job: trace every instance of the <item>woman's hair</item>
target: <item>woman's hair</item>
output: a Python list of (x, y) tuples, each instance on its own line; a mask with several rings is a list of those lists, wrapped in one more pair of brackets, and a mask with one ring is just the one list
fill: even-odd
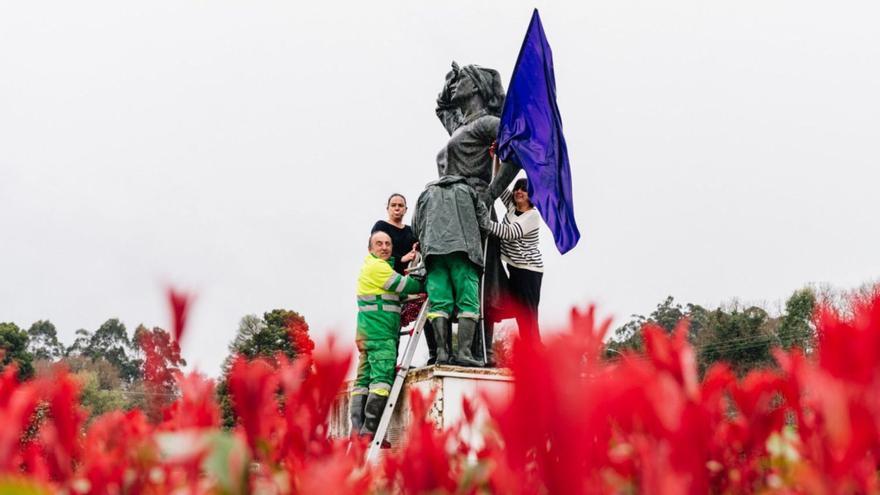
[(453, 60), (451, 72), (447, 73), (443, 88), (437, 99), (436, 114), (450, 135), (465, 122), (461, 109), (451, 101), (452, 95), (452, 88), (462, 76), (471, 79), (485, 106), (485, 109), (489, 115), (500, 117), (505, 97), (505, 93), (499, 73), (495, 70), (474, 65), (468, 65), (461, 67)]
[(475, 65), (467, 65), (461, 68), (460, 74), (470, 78), (478, 91), (486, 107), (487, 112), (491, 115), (500, 117), (503, 107), (505, 96), (504, 88), (501, 82), (500, 74), (496, 70), (482, 67)]
[(402, 198), (404, 202), (404, 206), (406, 206), (406, 198), (402, 194), (396, 193), (392, 193), (389, 197), (386, 203), (386, 208), (390, 206), (390, 202), (393, 198), (398, 197)]
[[(512, 190), (515, 191), (520, 189), (524, 190), (528, 193), (528, 180), (525, 178), (519, 178), (514, 184)], [(534, 208), (534, 205), (529, 197), (529, 206)]]

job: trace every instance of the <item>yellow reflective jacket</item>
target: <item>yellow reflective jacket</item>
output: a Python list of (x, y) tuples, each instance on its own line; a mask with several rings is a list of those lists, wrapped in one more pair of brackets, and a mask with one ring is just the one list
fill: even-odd
[(400, 325), (401, 296), (416, 293), (422, 291), (422, 284), (413, 278), (396, 273), (392, 268), (393, 264), (393, 259), (386, 261), (371, 254), (367, 254), (358, 279), (357, 292), (357, 303), (358, 307), (357, 330), (358, 338), (377, 339), (397, 339)]

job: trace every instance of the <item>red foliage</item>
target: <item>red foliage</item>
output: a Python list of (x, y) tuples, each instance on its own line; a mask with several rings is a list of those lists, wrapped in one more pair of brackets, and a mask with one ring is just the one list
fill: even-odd
[(20, 441), (38, 404), (39, 394), (35, 383), (20, 385), (17, 376), (18, 367), (13, 364), (6, 367), (0, 374), (0, 414), (3, 424), (0, 428), (0, 473), (7, 472), (15, 472), (18, 466), (24, 461), (23, 456), (25, 452), (20, 451), (21, 445)]
[(233, 362), (229, 375), (229, 389), (235, 411), (252, 453), (258, 459), (266, 459), (270, 453), (269, 448), (277, 441), (272, 437), (277, 435), (281, 418), (275, 395), (279, 385), (279, 375), (269, 362), (263, 359), (257, 359), (250, 361), (240, 355)]
[(877, 468), (880, 457), (880, 356), (880, 295), (876, 291), (871, 297), (854, 301), (853, 318), (845, 318), (829, 307), (820, 307), (815, 315), (819, 339), (817, 355), (818, 365), (814, 365), (798, 351), (788, 354), (779, 351), (776, 356), (785, 372), (787, 399), (797, 406), (798, 430), (800, 435), (804, 460), (798, 468), (807, 490), (817, 493), (877, 493), (880, 489)]
[[(880, 295), (860, 300), (849, 318), (826, 307), (817, 311), (818, 349), (809, 357), (801, 351), (775, 352), (780, 369), (755, 371), (738, 381), (727, 365), (715, 365), (699, 381), (692, 348), (687, 344), (685, 322), (670, 335), (655, 327), (645, 327), (645, 355), (628, 354), (611, 363), (602, 359), (609, 321), (597, 322), (593, 307), (584, 312), (573, 311), (569, 329), (547, 339), (546, 346), (515, 340), (510, 364), (515, 380), (509, 399), (482, 398), (490, 421), (478, 426), (480, 404), (465, 402), (463, 423), (438, 429), (428, 416), (434, 398), (412, 393), (408, 398), (413, 415), (402, 445), (374, 466), (363, 464), (365, 441), (328, 438), (328, 417), (343, 386), (351, 356), (334, 350), (332, 343), (310, 356), (311, 346), (298, 345), (305, 355), (292, 363), (281, 355), (273, 361), (236, 359), (231, 366), (228, 385), (241, 424), (234, 435), (218, 431), (219, 418), (212, 381), (195, 374), (178, 378), (181, 396), (164, 411), (164, 422), (154, 427), (140, 411), (107, 413), (84, 429), (84, 415), (78, 404), (79, 384), (63, 369), (54, 370), (52, 376), (19, 384), (14, 365), (0, 373), (0, 490), (33, 484), (38, 489), (83, 493), (399, 493), (880, 493), (877, 470), (880, 442)], [(290, 330), (307, 338), (307, 327)]]
[(78, 470), (78, 476), (88, 481), (89, 492), (94, 494), (121, 493), (126, 486), (142, 486), (148, 483), (149, 467), (157, 459), (151, 459), (150, 452), (154, 450), (152, 430), (143, 413), (137, 409), (129, 412), (115, 411), (104, 414), (91, 423), (86, 433), (84, 443), (84, 450), (87, 454)]
[(185, 330), (186, 326), (189, 309), (194, 298), (191, 294), (171, 288), (168, 288), (167, 295), (172, 317), (172, 332), (175, 342), (179, 342)]
[(315, 348), (315, 344), (310, 338), (308, 325), (304, 320), (296, 318), (291, 318), (287, 325), (287, 329), (293, 344), (293, 348), (297, 350), (297, 352), (304, 356), (310, 356)]
[(398, 454), (386, 457), (384, 465), (384, 476), (399, 493), (411, 494), (428, 493), (434, 491), (445, 493), (454, 493), (462, 473), (461, 459), (456, 459), (454, 447), (456, 428), (438, 431), (430, 420), (428, 412), (434, 397), (425, 397), (414, 389), (409, 396), (410, 406), (412, 413), (412, 423), (409, 425), (403, 448)]
[(83, 423), (87, 415), (80, 405), (79, 398), (81, 387), (80, 382), (63, 367), (57, 367), (53, 372), (52, 376), (43, 383), (43, 398), (48, 404), (48, 416), (51, 420), (42, 425), (40, 432), (50, 471), (54, 479), (70, 479), (74, 472), (76, 462), (80, 460), (81, 446), (81, 434)]
[(178, 380), (180, 392), (180, 398), (174, 402), (163, 411), (164, 420), (159, 429), (173, 431), (193, 428), (214, 428), (220, 425), (220, 412), (215, 400), (215, 389), (213, 380), (208, 379), (194, 372), (187, 375), (181, 375)]

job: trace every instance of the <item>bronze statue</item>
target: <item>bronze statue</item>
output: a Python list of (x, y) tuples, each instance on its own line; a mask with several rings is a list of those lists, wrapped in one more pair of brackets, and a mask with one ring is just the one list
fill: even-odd
[[(428, 271), (428, 291), (432, 306), (431, 318), (438, 348), (438, 364), (447, 354), (452, 307), (449, 298), (452, 293), (459, 320), (459, 347), (452, 361), (469, 366), (492, 365), (491, 347), (493, 322), (502, 319), (503, 296), (502, 289), (506, 280), (500, 261), (498, 239), (489, 238), (484, 252), (484, 239), (480, 234), (480, 220), (489, 214), (492, 203), (517, 174), (519, 167), (504, 162), (493, 179), (493, 160), (490, 150), (497, 135), (504, 98), (504, 90), (497, 71), (474, 65), (458, 66), (454, 61), (437, 101), (437, 116), (450, 135), (450, 139), (437, 155), (437, 163), (440, 179), (429, 184), (417, 202), (413, 224)], [(480, 362), (474, 356), (482, 356), (483, 345), (481, 339), (486, 341), (487, 363)], [(476, 330), (482, 307), (484, 333)], [(480, 292), (478, 283), (480, 271), (484, 271), (484, 287)], [(477, 303), (473, 304), (474, 291), (478, 291)]]

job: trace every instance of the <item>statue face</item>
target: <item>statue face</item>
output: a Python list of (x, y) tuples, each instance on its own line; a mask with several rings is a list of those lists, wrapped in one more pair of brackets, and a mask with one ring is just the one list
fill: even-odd
[(478, 91), (475, 84), (468, 76), (461, 72), (459, 72), (457, 77), (451, 83), (450, 92), (451, 90), (451, 100), (455, 102), (460, 102), (465, 100)]

